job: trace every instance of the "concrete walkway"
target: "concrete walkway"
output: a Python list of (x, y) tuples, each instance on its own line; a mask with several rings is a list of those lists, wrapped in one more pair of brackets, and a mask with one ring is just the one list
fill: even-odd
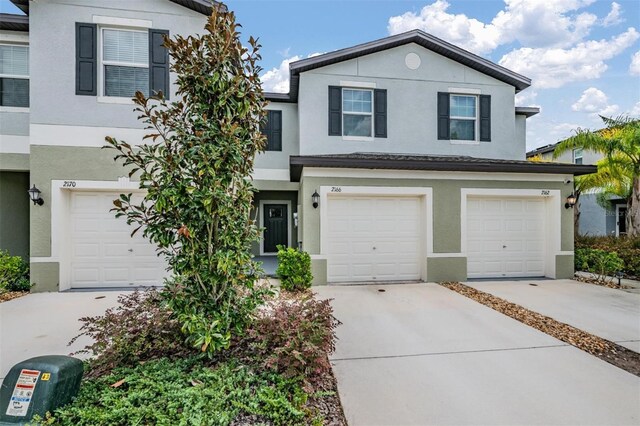
[(350, 425), (499, 424), (509, 425), (532, 424), (548, 425), (571, 424), (638, 424), (640, 420), (640, 378), (615, 367), (460, 295), (435, 284), (420, 284), (353, 286), (329, 286), (313, 288), (321, 298), (332, 298), (336, 317), (344, 323), (337, 330), (339, 339), (336, 352), (331, 359), (345, 413)]
[(640, 295), (619, 290), (571, 280), (525, 280), (521, 281), (494, 281), (469, 282), (465, 284), (527, 308), (598, 336), (615, 342), (629, 349), (640, 352)]
[(35, 293), (0, 304), (0, 380), (4, 378), (12, 366), (21, 361), (35, 356), (46, 355), (67, 355), (84, 347), (90, 341), (86, 338), (80, 339), (71, 347), (67, 346), (68, 342), (77, 335), (82, 324), (78, 321), (80, 317), (102, 315), (106, 309), (116, 305), (119, 292), (113, 291), (54, 293)]

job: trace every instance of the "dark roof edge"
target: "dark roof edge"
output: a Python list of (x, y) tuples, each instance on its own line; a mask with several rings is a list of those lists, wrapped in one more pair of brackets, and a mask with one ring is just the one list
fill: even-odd
[(527, 119), (528, 118), (533, 116), (539, 113), (541, 108), (537, 107), (520, 107), (516, 106), (515, 109), (515, 114), (518, 115), (525, 115)]
[[(514, 86), (520, 91), (531, 85), (531, 80), (524, 76), (436, 37), (421, 30), (412, 30), (407, 32), (368, 42), (294, 62), (290, 64), (290, 71), (291, 75), (350, 59), (384, 50), (413, 42), (473, 68), (472, 64), (477, 65), (477, 70)], [(499, 76), (488, 74), (487, 70), (494, 72)], [(471, 63), (467, 64), (460, 60), (465, 60)], [(439, 52), (434, 48), (443, 50)]]
[(361, 159), (312, 156), (290, 156), (290, 180), (297, 183), (300, 179), (303, 167), (338, 168), (377, 169), (412, 170), (437, 171), (481, 172), (500, 173), (533, 173), (556, 174), (570, 174), (576, 176), (597, 172), (597, 166), (553, 163), (498, 163), (490, 161), (479, 161), (475, 158), (473, 162), (461, 161), (433, 161), (386, 159)]
[(547, 145), (535, 149), (526, 153), (526, 158), (531, 157), (539, 154), (543, 154), (554, 151), (559, 142), (556, 143)]
[(19, 31), (29, 32), (29, 17), (25, 15), (11, 14), (4, 13), (0, 13), (0, 30)]
[(29, 14), (29, 0), (10, 0), (14, 5), (27, 15)]
[[(192, 10), (205, 15), (211, 15), (213, 5), (216, 4), (221, 5), (218, 2), (209, 0), (168, 0), (174, 3)], [(29, 0), (10, 0), (12, 3), (26, 14), (29, 15)]]
[(292, 99), (289, 93), (266, 92), (265, 93), (264, 91), (264, 96), (267, 101), (274, 102), (278, 102), (295, 103), (296, 101)]

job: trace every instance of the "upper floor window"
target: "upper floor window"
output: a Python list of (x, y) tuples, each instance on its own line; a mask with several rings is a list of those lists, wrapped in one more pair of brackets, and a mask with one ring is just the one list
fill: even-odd
[(2, 44), (0, 47), (0, 106), (15, 107), (29, 107), (29, 61), (28, 46)]
[(581, 148), (577, 148), (573, 150), (573, 163), (576, 164), (583, 164), (583, 149)]
[(477, 108), (477, 97), (465, 95), (451, 95), (450, 100), (450, 139), (455, 140), (463, 140), (476, 141)]
[(437, 98), (437, 136), (439, 140), (446, 140), (491, 142), (491, 95), (462, 94), (458, 93), (439, 92)]
[(104, 96), (124, 97), (132, 98), (138, 90), (148, 96), (149, 88), (149, 36), (147, 31), (140, 31), (102, 28), (102, 59), (103, 85)]
[(375, 138), (387, 138), (387, 89), (352, 88), (337, 86), (329, 86), (329, 95), (328, 136), (341, 136), (345, 139), (360, 140), (371, 140)]
[(274, 110), (268, 110), (267, 113), (266, 121), (262, 127), (262, 133), (267, 137), (267, 145), (265, 149), (267, 151), (282, 151), (282, 111)]
[(343, 136), (368, 137), (372, 137), (373, 131), (373, 90), (349, 89), (343, 89), (342, 94), (343, 106), (342, 104), (343, 118)]

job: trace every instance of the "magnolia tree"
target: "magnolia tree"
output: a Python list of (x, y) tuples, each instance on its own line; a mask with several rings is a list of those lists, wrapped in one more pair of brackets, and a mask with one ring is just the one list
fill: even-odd
[(250, 178), (256, 153), (264, 148), (265, 140), (259, 128), (264, 116), (265, 103), (259, 79), (259, 44), (251, 36), (246, 49), (241, 43), (234, 14), (223, 8), (215, 8), (205, 27), (206, 33), (201, 36), (166, 38), (165, 44), (172, 59), (171, 69), (177, 76), (177, 101), (167, 102), (161, 92), (147, 99), (140, 91), (135, 96), (136, 110), (149, 131), (145, 138), (145, 144), (134, 146), (107, 136), (107, 147), (118, 151), (114, 158), (140, 177), (140, 188), (146, 191), (144, 199), (137, 204), (129, 193), (114, 201), (116, 216), (124, 218), (158, 247), (159, 253), (167, 259), (172, 275), (166, 284), (166, 299), (170, 309), (182, 324), (188, 342), (204, 352), (212, 353), (228, 346), (233, 335), (242, 332), (254, 309), (263, 300), (263, 292), (255, 285), (257, 268), (250, 255), (250, 244), (259, 237), (259, 232), (250, 216), (254, 189)]

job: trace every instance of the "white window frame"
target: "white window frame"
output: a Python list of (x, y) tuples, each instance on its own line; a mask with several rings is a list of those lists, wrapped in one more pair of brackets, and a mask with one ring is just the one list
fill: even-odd
[[(579, 164), (575, 162), (578, 159), (582, 160), (580, 164), (583, 164), (584, 162), (584, 152), (583, 148), (576, 148), (572, 150), (573, 163), (575, 164)], [(575, 155), (579, 152), (580, 155)]]
[[(374, 89), (369, 88), (365, 87), (341, 87), (341, 120), (342, 136), (343, 140), (358, 141), (374, 141), (374, 118), (375, 104)], [(371, 93), (371, 113), (361, 112), (344, 112), (344, 90), (359, 91), (366, 91)], [(351, 136), (345, 135), (344, 130), (344, 114), (355, 115), (371, 116), (371, 136)]]
[[(0, 106), (0, 112), (29, 112), (29, 107), (2, 106)], [(30, 69), (27, 75), (6, 74), (0, 73), (0, 78), (21, 79), (29, 80), (29, 86), (30, 84)], [(29, 44), (19, 43), (10, 43), (2, 41), (0, 45), (4, 46), (8, 46), (27, 47), (27, 54), (29, 54), (29, 50), (30, 48)]]
[[(450, 139), (451, 143), (458, 144), (471, 143), (475, 143), (479, 141), (479, 96), (475, 94), (463, 93), (449, 93), (449, 127), (451, 124), (451, 120), (455, 120), (474, 121), (474, 139), (453, 139), (450, 134)], [(453, 96), (474, 98), (475, 104), (475, 116), (474, 118), (458, 116), (451, 115), (451, 110), (452, 98)]]
[(104, 48), (103, 44), (104, 40), (104, 30), (110, 30), (134, 32), (138, 32), (148, 34), (148, 29), (113, 26), (109, 25), (110, 26), (99, 26), (99, 35), (98, 40), (99, 54), (98, 79), (98, 102), (105, 103), (132, 104), (133, 93), (130, 97), (107, 96), (105, 92), (105, 76), (104, 67), (108, 65), (136, 68), (145, 68), (149, 69), (149, 60), (145, 64), (139, 63), (125, 63), (117, 61), (104, 61)]

